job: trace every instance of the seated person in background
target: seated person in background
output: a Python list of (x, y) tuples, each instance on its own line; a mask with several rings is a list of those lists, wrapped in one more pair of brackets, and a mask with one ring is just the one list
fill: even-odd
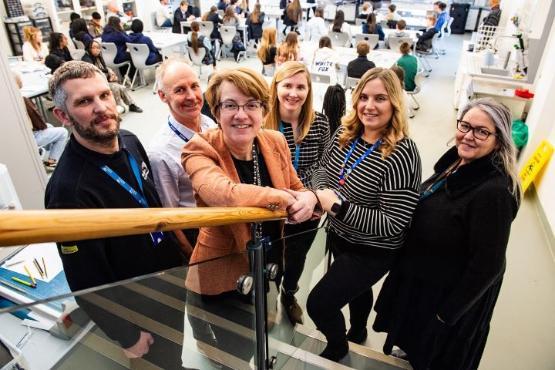
[(156, 22), (159, 27), (163, 28), (167, 28), (172, 27), (172, 21), (173, 17), (169, 2), (169, 0), (159, 0), (159, 4), (156, 8)]
[(248, 17), (246, 21), (246, 25), (248, 26), (248, 30), (247, 35), (248, 33), (249, 40), (254, 40), (256, 45), (258, 45), (259, 41), (262, 36), (263, 30), (263, 25), (265, 16), (264, 12), (261, 12), (261, 7), (260, 3), (256, 3), (253, 11)]
[(73, 39), (75, 35), (72, 32), (72, 25), (75, 20), (81, 18), (81, 15), (75, 12), (72, 12), (70, 15), (69, 33), (70, 38), (72, 38)]
[[(34, 138), (39, 147), (50, 146), (49, 157), (44, 163), (47, 167), (55, 167), (64, 150), (68, 136), (68, 131), (62, 127), (54, 127), (51, 123), (46, 123), (33, 102), (28, 97), (23, 97), (25, 105), (31, 124)], [(23, 87), (21, 76), (17, 73), (13, 73), (19, 90)]]
[(400, 67), (396, 65), (393, 65), (393, 66), (389, 68), (396, 74), (403, 88), (404, 92), (403, 92), (405, 107), (407, 115), (409, 118), (413, 118), (414, 114), (411, 110), (410, 105), (409, 98), (406, 92), (406, 89), (404, 84), (405, 76), (404, 70)]
[(200, 34), (200, 23), (194, 20), (191, 24), (191, 31), (187, 35), (188, 46), (192, 47), (197, 55), (200, 48), (204, 48), (206, 51), (202, 63), (206, 65), (212, 65), (216, 68), (216, 60), (212, 45), (211, 44), (209, 39), (203, 35)]
[[(376, 17), (374, 13), (370, 13), (367, 18), (367, 22), (362, 24), (362, 33), (367, 34), (376, 34), (379, 36), (379, 40), (382, 41), (385, 39), (385, 35), (381, 26), (379, 23), (377, 23)], [(376, 45), (377, 49), (378, 45)]]
[(368, 53), (370, 52), (370, 48), (367, 42), (363, 41), (359, 41), (357, 45), (357, 52), (358, 56), (355, 60), (350, 61), (347, 67), (347, 76), (350, 77), (360, 79), (364, 73), (370, 69), (374, 68), (375, 64), (367, 58)]
[(233, 26), (237, 28), (239, 25), (239, 20), (234, 10), (233, 6), (229, 5), (225, 10), (224, 15), (222, 20), (222, 24), (225, 26)]
[(143, 22), (139, 19), (135, 19), (132, 21), (131, 28), (132, 32), (129, 37), (131, 43), (142, 44), (146, 44), (149, 49), (149, 54), (147, 58), (146, 64), (151, 65), (162, 61), (162, 56), (149, 37), (142, 34), (143, 30)]
[(219, 0), (219, 2), (217, 4), (217, 9), (220, 10), (224, 10), (224, 12), (230, 3), (230, 1), (228, 0)]
[(106, 16), (105, 18), (108, 19), (113, 16), (121, 19), (125, 21), (126, 21), (127, 17), (119, 8), (115, 0), (108, 2)]
[(114, 71), (107, 67), (101, 53), (101, 46), (98, 42), (93, 40), (93, 41), (86, 45), (86, 52), (82, 59), (84, 61), (93, 64), (101, 70), (101, 71), (106, 77), (109, 83), (110, 89), (115, 99), (117, 105), (123, 108), (124, 112), (128, 106), (129, 111), (134, 112), (141, 113), (143, 110), (134, 103), (134, 101), (126, 87), (118, 83), (118, 78)]
[(294, 31), (298, 33), (298, 25), (302, 19), (302, 9), (299, 0), (293, 0), (285, 9), (283, 18), (283, 22), (285, 26), (283, 30), (283, 35), (286, 36), (287, 28), (290, 27), (290, 31)]
[(49, 53), (45, 59), (45, 65), (54, 73), (57, 68), (67, 61), (73, 60), (68, 48), (67, 47), (68, 43), (68, 39), (64, 34), (56, 32), (52, 32), (50, 35), (49, 46)]
[(46, 45), (42, 43), (42, 32), (38, 28), (30, 26), (25, 26), (23, 29), (23, 33), (25, 42), (22, 47), (23, 57), (23, 61), (35, 61), (43, 63), (47, 54)]
[(73, 38), (78, 41), (82, 42), (84, 45), (88, 45), (92, 41), (94, 37), (90, 34), (88, 28), (87, 23), (84, 18), (79, 18), (74, 21), (71, 25), (71, 33), (73, 34)]
[(434, 26), (436, 20), (434, 16), (427, 16), (427, 27), (425, 31), (421, 34), (417, 34), (418, 42), (417, 40), (416, 50), (425, 52), (432, 48), (432, 40), (434, 36), (437, 32)]
[(338, 58), (337, 54), (332, 48), (331, 39), (327, 36), (323, 36), (319, 41), (319, 47), (314, 53), (313, 59), (310, 70), (314, 73), (329, 75), (330, 77), (330, 84), (335, 84), (337, 80), (337, 70), (339, 69)]
[(396, 24), (396, 31), (392, 33), (389, 34), (385, 40), (385, 44), (386, 48), (389, 48), (389, 40), (392, 38), (406, 38), (411, 37), (409, 33), (405, 31), (406, 27), (406, 23), (405, 21), (401, 19)]
[(102, 36), (103, 28), (101, 21), (101, 14), (96, 11), (92, 13), (91, 17), (92, 17), (88, 24), (88, 30), (91, 35), (95, 38)]
[(268, 27), (263, 30), (262, 36), (262, 40), (258, 49), (257, 54), (258, 58), (262, 61), (263, 66), (274, 65), (277, 51), (276, 42), (276, 36), (277, 30), (273, 27)]
[(242, 1), (236, 0), (231, 0), (230, 4), (234, 9), (235, 13), (244, 17), (246, 17), (248, 14), (249, 9), (248, 8), (247, 0), (240, 0)]
[(357, 17), (359, 19), (361, 19), (366, 20), (369, 14), (373, 12), (373, 8), (371, 3), (367, 1), (362, 4), (361, 9)]
[(219, 30), (219, 25), (222, 24), (222, 20), (219, 15), (218, 13), (218, 9), (216, 6), (212, 6), (209, 11), (205, 13), (202, 17), (202, 21), (209, 21), (213, 23), (213, 29), (211, 34), (210, 35), (210, 39), (214, 41), (215, 40), (220, 40), (221, 36)]
[(400, 15), (396, 12), (396, 5), (394, 4), (390, 4), (388, 7), (388, 12), (385, 17), (385, 20), (388, 21), (394, 21), (396, 22), (400, 20), (401, 19)]
[(397, 61), (396, 65), (403, 69), (404, 73), (404, 89), (407, 91), (412, 91), (416, 88), (415, 79), (418, 69), (418, 62), (415, 56), (410, 55), (411, 47), (407, 42), (403, 42), (400, 47), (400, 51), (402, 55)]
[(308, 33), (306, 38), (310, 41), (319, 41), (322, 36), (326, 36), (328, 33), (328, 29), (325, 24), (324, 18), (323, 17), (324, 13), (324, 9), (321, 7), (317, 7), (314, 12), (314, 16), (307, 22), (306, 26)]
[(182, 33), (182, 28), (180, 23), (183, 21), (194, 20), (194, 16), (189, 8), (188, 0), (181, 0), (179, 7), (175, 9), (173, 16), (173, 20), (172, 33)]
[(328, 86), (328, 87), (324, 96), (322, 110), (328, 120), (329, 124), (329, 131), (332, 138), (336, 130), (341, 124), (341, 118), (345, 115), (346, 109), (346, 104), (345, 91), (341, 85), (337, 84)]
[[(104, 31), (101, 37), (102, 42), (107, 42), (114, 43), (117, 49), (117, 53), (114, 62), (117, 63), (121, 63), (127, 61), (131, 62), (131, 58), (129, 52), (127, 51), (127, 47), (126, 43), (132, 42), (128, 35), (124, 31), (122, 27), (120, 18), (116, 16), (112, 16), (108, 18), (108, 22), (104, 28)], [(132, 71), (129, 72), (131, 76), (134, 72), (134, 68), (132, 66)], [(126, 71), (122, 71), (122, 76)], [(124, 67), (119, 69), (121, 70), (126, 67)]]
[(437, 14), (437, 19), (434, 25), (434, 28), (436, 32), (437, 33), (441, 32), (442, 27), (446, 27), (449, 17), (449, 16), (446, 10), (446, 4), (440, 1), (436, 1), (434, 4), (434, 9)]
[(333, 22), (330, 27), (330, 32), (335, 32), (339, 33), (340, 32), (345, 33), (349, 36), (348, 37), (344, 46), (347, 47), (351, 47), (351, 38), (352, 38), (350, 26), (344, 19), (344, 12), (341, 10), (337, 10)]
[(281, 43), (277, 51), (276, 57), (275, 61), (277, 66), (278, 66), (287, 61), (293, 60), (297, 61), (301, 59), (300, 52), (300, 48), (298, 40), (298, 36), (296, 32), (289, 32), (286, 37), (284, 42)]

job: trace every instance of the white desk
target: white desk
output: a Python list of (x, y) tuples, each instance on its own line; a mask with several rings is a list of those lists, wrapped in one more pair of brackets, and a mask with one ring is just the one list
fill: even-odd
[(156, 48), (160, 50), (161, 54), (166, 57), (171, 53), (174, 48), (179, 47), (181, 52), (184, 54), (186, 53), (187, 41), (187, 35), (183, 34), (170, 33), (166, 32), (144, 32), (144, 35), (151, 38)]
[[(368, 59), (374, 62), (377, 67), (390, 68), (401, 56), (401, 54), (387, 49), (379, 49), (373, 50), (368, 54)], [(337, 52), (337, 54), (339, 61), (340, 67), (347, 67), (348, 63), (357, 57), (358, 55), (355, 48), (337, 47), (332, 49)], [(308, 65), (312, 64), (314, 53), (317, 48), (316, 44), (308, 42), (303, 42), (301, 45), (301, 53), (304, 63)]]
[(26, 62), (21, 61), (9, 65), (11, 69), (20, 73), (22, 82), (22, 87), (20, 91), (23, 96), (34, 100), (35, 103), (39, 109), (44, 119), (47, 117), (43, 102), (41, 97), (48, 93), (48, 82), (51, 75), (50, 73), (50, 69), (43, 64), (38, 62)]

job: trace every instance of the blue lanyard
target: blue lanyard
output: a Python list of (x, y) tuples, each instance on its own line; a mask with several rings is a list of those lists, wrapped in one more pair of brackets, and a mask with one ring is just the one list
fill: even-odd
[[(142, 207), (147, 208), (149, 207), (148, 203), (144, 195), (143, 185), (141, 176), (141, 172), (137, 162), (133, 156), (126, 150), (125, 150), (133, 172), (135, 178), (139, 186), (141, 192), (139, 193), (124, 180), (114, 171), (110, 167), (106, 165), (101, 166), (100, 169), (106, 173), (111, 178), (128, 192)], [(164, 239), (164, 234), (160, 231), (150, 233), (150, 236), (155, 247)]]
[[(295, 170), (297, 171), (298, 169), (299, 160), (300, 156), (300, 144), (295, 143), (295, 152), (293, 165)], [(283, 135), (284, 133), (284, 129), (283, 122), (280, 122), (279, 125), (279, 130)], [(294, 141), (294, 137), (293, 135), (293, 139)]]
[(353, 142), (349, 151), (345, 157), (339, 175), (339, 185), (342, 186), (344, 185), (348, 177), (353, 170), (369, 155), (376, 149), (380, 146), (382, 141), (381, 138), (375, 142), (372, 146), (365, 151), (363, 155), (356, 160), (351, 166), (351, 167), (345, 170), (346, 165), (361, 137), (357, 137), (357, 139)]
[(190, 140), (182, 133), (168, 120), (168, 124), (171, 130), (186, 143)]
[(441, 187), (445, 184), (447, 177), (445, 177), (435, 183), (428, 189), (423, 192), (420, 196), (420, 200), (423, 200), (430, 196)]

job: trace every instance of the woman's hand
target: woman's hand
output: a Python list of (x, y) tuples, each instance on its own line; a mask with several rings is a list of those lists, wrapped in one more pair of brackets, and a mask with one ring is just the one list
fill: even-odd
[(314, 193), (310, 191), (296, 191), (288, 189), (283, 189), (290, 194), (295, 198), (295, 202), (287, 208), (289, 216), (289, 221), (293, 223), (298, 223), (306, 221), (312, 218), (315, 207), (318, 203), (318, 199)]
[(317, 189), (316, 194), (320, 200), (321, 204), (321, 205), (324, 210), (325, 211), (335, 217), (335, 213), (331, 212), (331, 208), (335, 202), (339, 204), (340, 200), (333, 190), (329, 189), (324, 189), (322, 190), (318, 190)]

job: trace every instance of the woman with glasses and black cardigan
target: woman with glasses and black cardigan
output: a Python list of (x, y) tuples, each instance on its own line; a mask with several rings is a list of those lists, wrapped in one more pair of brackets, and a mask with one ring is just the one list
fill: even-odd
[(511, 113), (506, 107), (490, 98), (471, 101), (462, 111), (461, 118), (457, 123), (456, 146), (448, 150), (435, 165), (434, 174), (422, 184), (419, 204), (415, 212), (403, 252), (384, 284), (376, 304), (377, 317), (373, 329), (388, 333), (383, 352), (390, 354), (394, 345), (403, 350), (396, 353), (406, 356), (414, 369), (443, 369), (464, 370), (477, 369), (485, 346), (493, 311), (501, 286), (506, 262), (505, 255), (511, 224), (516, 215), (520, 201), (520, 190), (515, 159), (515, 149), (511, 135)]
[[(408, 136), (403, 90), (395, 73), (388, 69), (374, 68), (364, 74), (353, 93), (352, 111), (344, 117), (321, 161), (314, 178), (318, 187), (317, 194), (330, 219), (328, 242), (334, 260), (327, 272), (310, 293), (307, 302), (307, 311), (319, 330), (325, 335), (328, 343), (321, 356), (337, 362), (348, 353), (348, 340), (359, 344), (365, 342), (367, 335), (367, 322), (373, 303), (372, 286), (388, 272), (404, 242), (405, 235), (418, 200), (418, 188), (421, 176), (421, 167), (419, 154), (415, 144)], [(350, 314), (350, 328), (348, 334), (341, 310), (348, 303)]]

